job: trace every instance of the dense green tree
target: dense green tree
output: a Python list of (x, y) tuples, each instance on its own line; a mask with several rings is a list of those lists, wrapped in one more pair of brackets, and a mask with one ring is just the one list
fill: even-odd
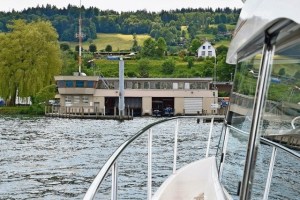
[(167, 45), (165, 40), (163, 40), (165, 39), (161, 37), (159, 38), (158, 39), (156, 43), (156, 47), (157, 45), (156, 50), (156, 54), (158, 57), (162, 57), (164, 56), (167, 49)]
[(143, 44), (142, 50), (141, 54), (142, 52), (142, 56), (148, 57), (152, 57), (155, 56), (156, 44), (156, 42), (151, 38), (149, 38), (145, 40)]
[(71, 50), (70, 49), (70, 45), (67, 43), (61, 43), (60, 45), (60, 49), (63, 51)]
[(201, 45), (200, 41), (197, 39), (193, 39), (191, 43), (190, 49), (189, 49), (192, 54), (193, 52), (193, 54), (197, 52), (197, 50)]
[(300, 71), (298, 71), (294, 74), (294, 78), (299, 79), (300, 79)]
[(192, 57), (188, 57), (187, 59), (188, 65), (187, 63), (188, 68), (192, 68), (194, 64), (194, 58)]
[(52, 85), (47, 86), (43, 88), (37, 93), (35, 99), (37, 104), (38, 103), (44, 103), (42, 102), (48, 103), (49, 100), (54, 99), (56, 92), (56, 84), (52, 84)]
[(1, 35), (0, 44), (1, 47), (0, 52), (0, 96), (9, 101), (11, 105), (14, 105), (17, 92), (19, 97), (35, 96), (41, 89), (50, 84), (53, 83), (53, 76), (59, 74), (61, 68), (60, 49), (58, 41), (58, 34), (52, 26), (50, 22), (41, 21), (28, 23), (22, 20), (16, 20), (8, 27), (11, 31), (5, 35)]
[(140, 77), (144, 78), (148, 78), (149, 77), (150, 63), (149, 59), (143, 59), (139, 60), (138, 64), (138, 68)]
[(97, 46), (94, 44), (90, 44), (89, 47), (89, 51), (93, 53), (97, 51)]
[(111, 45), (107, 45), (105, 49), (106, 52), (112, 52), (112, 46)]
[(231, 81), (231, 77), (233, 76), (235, 69), (233, 65), (230, 65), (226, 63), (226, 56), (228, 49), (228, 47), (222, 45), (216, 48), (217, 58), (217, 77), (219, 81)]
[(285, 68), (281, 68), (278, 73), (280, 76), (284, 76), (285, 74)]
[(165, 61), (164, 62), (162, 65), (162, 73), (166, 74), (170, 74), (174, 73), (175, 67), (175, 61), (172, 59), (170, 58)]
[(140, 50), (140, 47), (139, 47), (136, 34), (133, 34), (133, 40), (132, 51), (135, 51), (136, 52)]
[(225, 24), (221, 23), (223, 24), (218, 24), (218, 29), (217, 27), (218, 31), (218, 32), (222, 33), (226, 33), (227, 32), (227, 28)]

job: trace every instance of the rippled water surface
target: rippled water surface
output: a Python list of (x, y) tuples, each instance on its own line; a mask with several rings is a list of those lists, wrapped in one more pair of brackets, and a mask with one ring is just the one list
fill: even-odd
[[(82, 199), (92, 181), (104, 163), (118, 146), (135, 133), (146, 125), (159, 120), (158, 118), (136, 118), (130, 121), (121, 122), (109, 120), (91, 120), (44, 118), (30, 118), (26, 119), (1, 117), (0, 122), (0, 199)], [(119, 160), (119, 199), (146, 199), (147, 177), (147, 134), (132, 144), (122, 155)], [(153, 185), (154, 191), (172, 171), (174, 130), (175, 121), (171, 121), (153, 128)], [(206, 140), (210, 124), (197, 124), (195, 120), (188, 119), (180, 124), (178, 150), (178, 168), (187, 163), (204, 156), (206, 149)], [(294, 164), (279, 160), (279, 165), (283, 165), (285, 171), (278, 173), (279, 178), (275, 178), (274, 187), (278, 194), (275, 199), (298, 199), (293, 197), (288, 198), (277, 189), (281, 187), (280, 179), (285, 179), (279, 173), (284, 173), (285, 177), (290, 177), (290, 173), (299, 173), (299, 166), (285, 166)], [(221, 128), (220, 124), (214, 126), (211, 147), (211, 154), (215, 154), (219, 137), (217, 133)], [(100, 188), (100, 193), (96, 196), (102, 199), (109, 199), (110, 189), (110, 183), (104, 183)], [(229, 151), (227, 168), (234, 170), (240, 163), (231, 160), (231, 154), (239, 154)], [(294, 195), (298, 196), (297, 189), (299, 181), (291, 180), (296, 190)], [(226, 180), (235, 178), (225, 173)], [(234, 191), (236, 183), (235, 181), (232, 187)], [(109, 173), (107, 180), (111, 179)], [(267, 162), (263, 158), (262, 163)]]

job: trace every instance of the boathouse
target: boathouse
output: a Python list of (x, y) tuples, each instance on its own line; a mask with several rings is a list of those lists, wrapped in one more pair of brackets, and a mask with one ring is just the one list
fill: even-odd
[[(218, 91), (210, 88), (212, 82), (212, 78), (125, 78), (124, 85), (125, 108), (126, 112), (137, 116), (144, 115), (164, 115), (164, 109), (171, 109), (173, 115), (187, 115), (208, 114), (215, 113), (216, 109), (213, 104), (217, 103)], [(56, 98), (60, 100), (60, 113), (76, 112), (93, 113), (98, 113), (104, 115), (112, 115), (117, 112), (120, 93), (119, 90), (119, 78), (104, 78), (97, 76), (55, 76), (55, 80), (57, 84), (58, 90)]]

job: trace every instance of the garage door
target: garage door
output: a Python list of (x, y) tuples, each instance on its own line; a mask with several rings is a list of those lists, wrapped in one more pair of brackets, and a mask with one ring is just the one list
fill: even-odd
[(202, 98), (184, 98), (184, 104), (185, 114), (190, 115), (195, 115), (199, 112), (200, 113), (202, 113)]

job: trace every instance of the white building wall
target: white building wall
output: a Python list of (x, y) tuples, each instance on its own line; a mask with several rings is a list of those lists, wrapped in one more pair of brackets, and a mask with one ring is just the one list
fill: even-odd
[(199, 47), (197, 51), (198, 51), (198, 58), (201, 57), (216, 57), (216, 54), (215, 49), (210, 43), (206, 41), (203, 45)]
[(152, 97), (143, 97), (142, 100), (142, 115), (152, 115)]

